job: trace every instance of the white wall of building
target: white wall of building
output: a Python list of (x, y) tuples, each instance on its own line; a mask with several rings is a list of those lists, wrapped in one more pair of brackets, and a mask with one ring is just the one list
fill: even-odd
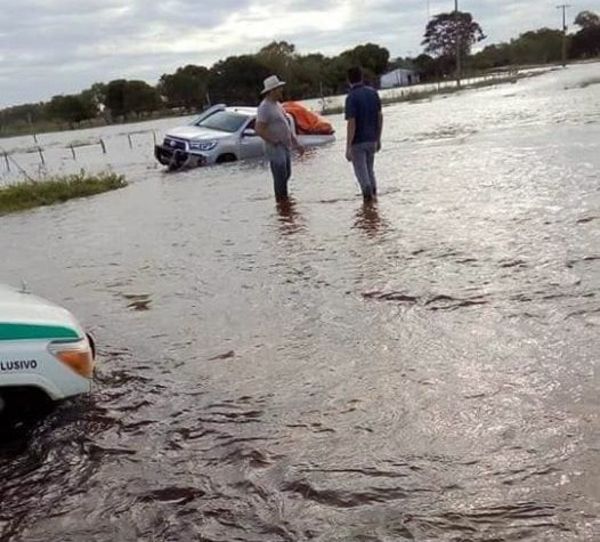
[(381, 88), (391, 88), (416, 84), (420, 82), (420, 78), (418, 73), (414, 71), (405, 69), (396, 69), (381, 76), (380, 83)]

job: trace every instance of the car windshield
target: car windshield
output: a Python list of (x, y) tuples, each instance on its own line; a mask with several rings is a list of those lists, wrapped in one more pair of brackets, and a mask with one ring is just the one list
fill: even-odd
[(208, 117), (194, 124), (199, 127), (231, 133), (237, 132), (248, 119), (248, 117), (239, 113), (224, 111), (217, 111)]

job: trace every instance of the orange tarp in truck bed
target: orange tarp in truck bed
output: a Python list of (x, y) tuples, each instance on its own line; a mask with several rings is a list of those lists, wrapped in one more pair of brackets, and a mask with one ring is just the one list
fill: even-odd
[(335, 131), (329, 122), (319, 115), (311, 111), (301, 104), (297, 102), (286, 102), (282, 104), (284, 109), (288, 114), (292, 115), (295, 121), (297, 128), (299, 134), (324, 135), (331, 135), (335, 133)]

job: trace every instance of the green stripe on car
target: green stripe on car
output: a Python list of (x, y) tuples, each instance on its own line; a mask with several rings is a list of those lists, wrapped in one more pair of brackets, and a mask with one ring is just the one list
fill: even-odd
[(27, 340), (56, 339), (79, 339), (79, 334), (71, 328), (63, 326), (51, 325), (20, 324), (18, 323), (0, 323), (0, 341)]

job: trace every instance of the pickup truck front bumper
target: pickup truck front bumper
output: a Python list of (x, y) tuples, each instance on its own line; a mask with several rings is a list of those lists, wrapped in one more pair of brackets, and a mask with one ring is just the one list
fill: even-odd
[(155, 145), (154, 154), (159, 163), (169, 168), (169, 170), (179, 170), (185, 168), (191, 168), (206, 165), (207, 159), (204, 155), (192, 153), (179, 149), (175, 149), (162, 145)]

